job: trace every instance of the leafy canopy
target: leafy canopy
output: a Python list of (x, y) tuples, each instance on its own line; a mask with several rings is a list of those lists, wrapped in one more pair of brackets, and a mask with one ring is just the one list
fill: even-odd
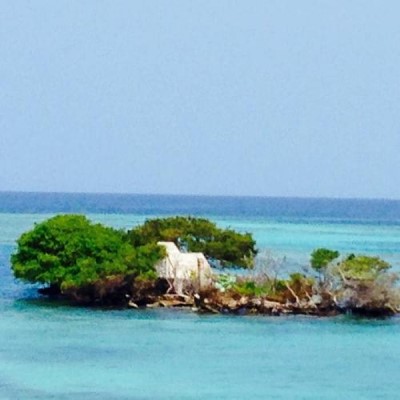
[(374, 257), (362, 255), (354, 256), (356, 255), (350, 255), (347, 259), (340, 263), (339, 267), (339, 271), (345, 279), (360, 280), (374, 280), (391, 268), (390, 264), (383, 260), (378, 257)]
[(179, 248), (194, 252), (200, 252), (204, 253), (206, 257), (212, 260), (218, 260), (222, 266), (235, 266), (247, 268), (252, 266), (253, 258), (256, 254), (255, 242), (250, 233), (240, 233), (230, 229), (224, 229), (220, 228), (214, 223), (204, 218), (186, 217), (179, 216), (177, 217), (159, 218), (147, 220), (145, 223), (131, 230), (129, 233), (130, 240), (133, 246), (137, 246), (149, 243), (155, 244), (159, 241), (173, 241)]
[(160, 247), (153, 245), (145, 245), (135, 248), (129, 243), (124, 232), (90, 222), (86, 217), (79, 215), (59, 215), (36, 225), (33, 229), (23, 234), (17, 242), (17, 251), (11, 257), (12, 267), (15, 277), (27, 282), (49, 284), (64, 289), (79, 287), (96, 283), (102, 280), (120, 276), (150, 274), (154, 273), (154, 265), (163, 255), (163, 251)]
[(324, 248), (318, 248), (311, 253), (311, 267), (315, 270), (319, 272), (324, 269), (334, 260), (339, 257), (339, 252)]

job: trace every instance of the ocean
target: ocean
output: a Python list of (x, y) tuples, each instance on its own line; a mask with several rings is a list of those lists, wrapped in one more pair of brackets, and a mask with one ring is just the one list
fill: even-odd
[(9, 258), (15, 247), (15, 240), (35, 223), (61, 212), (84, 213), (96, 221), (127, 229), (153, 216), (192, 215), (209, 217), (223, 226), (253, 233), (259, 249), (285, 262), (290, 268), (307, 265), (310, 252), (317, 247), (330, 247), (344, 254), (361, 253), (380, 256), (391, 262), (395, 270), (400, 270), (400, 200), (374, 200), (176, 196), (140, 195), (21, 193), (0, 193), (0, 399), (124, 399), (143, 400), (174, 399), (353, 399), (399, 399), (400, 318), (368, 320), (345, 316), (330, 318), (302, 317), (246, 317), (201, 315), (179, 310), (104, 310), (73, 307), (39, 298), (35, 287), (15, 281), (10, 272)]

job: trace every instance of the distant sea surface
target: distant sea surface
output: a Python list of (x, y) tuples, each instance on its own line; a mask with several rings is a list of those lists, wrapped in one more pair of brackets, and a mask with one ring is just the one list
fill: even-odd
[(398, 317), (386, 320), (362, 320), (349, 317), (326, 318), (201, 316), (188, 312), (173, 310), (97, 310), (72, 307), (47, 301), (38, 297), (35, 288), (15, 281), (10, 272), (9, 258), (15, 247), (15, 240), (35, 223), (58, 213), (84, 213), (93, 219), (116, 227), (129, 228), (150, 217), (173, 215), (190, 215), (210, 217), (221, 225), (253, 233), (259, 248), (295, 266), (307, 265), (311, 250), (322, 246), (340, 250), (343, 254), (364, 253), (381, 256), (391, 262), (395, 270), (400, 270), (400, 200), (367, 200), (180, 196), (93, 194), (28, 193), (2, 192), (0, 196), (0, 399), (131, 399), (135, 400), (180, 399), (353, 399), (395, 399), (399, 397), (400, 321)]

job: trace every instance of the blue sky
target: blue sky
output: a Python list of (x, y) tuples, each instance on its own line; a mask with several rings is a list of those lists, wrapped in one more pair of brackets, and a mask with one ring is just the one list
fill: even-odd
[(400, 1), (343, 0), (209, 1), (108, 1), (33, 1), (3, 1), (0, 6), (0, 190), (290, 196), (400, 198)]

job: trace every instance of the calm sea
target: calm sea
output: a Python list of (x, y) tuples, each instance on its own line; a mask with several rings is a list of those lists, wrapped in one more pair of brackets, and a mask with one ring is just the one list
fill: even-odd
[(343, 317), (330, 318), (201, 316), (188, 312), (173, 310), (134, 311), (130, 310), (97, 310), (71, 307), (37, 298), (35, 288), (15, 282), (10, 273), (9, 259), (19, 235), (39, 221), (60, 212), (79, 212), (88, 214), (92, 219), (118, 227), (128, 228), (152, 216), (183, 214), (210, 217), (222, 225), (253, 233), (260, 249), (267, 250), (275, 257), (284, 258), (289, 265), (305, 265), (312, 249), (323, 246), (337, 249), (344, 253), (359, 252), (382, 256), (391, 262), (395, 269), (400, 269), (400, 201), (273, 198), (109, 195), (13, 193), (0, 193), (0, 399), (134, 399), (147, 400), (170, 399), (353, 399), (400, 399), (400, 342), (399, 337), (400, 319), (366, 320)]

